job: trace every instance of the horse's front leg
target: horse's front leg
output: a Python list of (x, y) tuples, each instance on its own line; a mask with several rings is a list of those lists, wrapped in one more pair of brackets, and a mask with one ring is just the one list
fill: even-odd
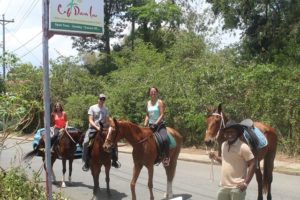
[(109, 186), (110, 181), (110, 177), (109, 174), (111, 166), (111, 164), (110, 159), (107, 160), (110, 161), (105, 164), (105, 169), (106, 179), (105, 178), (106, 182), (107, 191), (108, 195), (111, 195), (110, 188), (110, 184)]
[(92, 160), (91, 163), (90, 170), (91, 168), (91, 173), (93, 177), (94, 186), (93, 189), (93, 198), (91, 199), (97, 199), (97, 196), (99, 190), (100, 192), (99, 181), (99, 175), (101, 171), (101, 166), (99, 166), (99, 162), (101, 161), (97, 160), (96, 161)]
[(65, 188), (66, 187), (65, 180), (66, 165), (66, 159), (62, 159), (62, 167), (63, 165), (62, 174), (63, 174), (62, 179), (61, 187)]
[(135, 189), (136, 182), (139, 176), (141, 169), (142, 169), (142, 165), (140, 164), (134, 164), (133, 173), (133, 175), (130, 186), (131, 187), (132, 199), (132, 200), (136, 200), (136, 196)]
[(72, 181), (72, 177), (71, 179), (72, 175), (72, 168), (73, 160), (72, 157), (69, 161), (69, 175), (68, 180), (71, 184)]
[(147, 165), (148, 171), (148, 186), (150, 194), (150, 199), (153, 200), (154, 200), (153, 189), (153, 180), (154, 166), (152, 165), (148, 166)]

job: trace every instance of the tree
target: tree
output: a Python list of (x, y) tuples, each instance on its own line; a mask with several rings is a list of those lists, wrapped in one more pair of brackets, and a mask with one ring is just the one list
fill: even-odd
[(242, 55), (248, 59), (255, 57), (264, 62), (271, 61), (276, 61), (279, 57), (276, 55), (280, 54), (300, 57), (296, 54), (288, 51), (288, 48), (291, 42), (299, 44), (300, 40), (299, 31), (299, 24), (300, 18), (299, 14), (300, 8), (300, 4), (295, 0), (286, 1), (280, 0), (265, 0), (261, 1), (251, 0), (243, 1), (245, 0), (225, 0), (221, 1), (217, 0), (208, 0), (206, 1), (212, 4), (212, 9), (217, 16), (222, 15), (224, 19), (224, 29), (234, 29), (239, 28), (244, 32), (242, 48)]

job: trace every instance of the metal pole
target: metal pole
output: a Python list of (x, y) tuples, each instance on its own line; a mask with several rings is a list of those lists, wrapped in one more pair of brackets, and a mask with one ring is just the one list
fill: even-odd
[(2, 17), (2, 21), (0, 18), (0, 23), (2, 24), (3, 30), (3, 50), (2, 54), (3, 58), (2, 57), (3, 61), (2, 59), (3, 63), (3, 80), (5, 80), (6, 74), (6, 68), (5, 64), (6, 66), (5, 59), (5, 27), (6, 23), (10, 23), (14, 22), (14, 19), (10, 20), (5, 20), (5, 16), (3, 13)]
[(44, 120), (46, 135), (45, 153), (46, 159), (45, 158), (46, 164), (46, 186), (47, 198), (48, 200), (52, 200), (52, 171), (51, 162), (50, 141), (50, 111), (49, 78), (49, 62), (48, 41), (49, 13), (49, 0), (43, 0), (43, 23), (42, 21), (43, 27), (43, 69), (44, 99)]
[(5, 21), (4, 14), (2, 15), (3, 19), (3, 27), (2, 25), (3, 29), (3, 50), (2, 54), (3, 64), (3, 80), (5, 80), (5, 72), (6, 74), (5, 69)]

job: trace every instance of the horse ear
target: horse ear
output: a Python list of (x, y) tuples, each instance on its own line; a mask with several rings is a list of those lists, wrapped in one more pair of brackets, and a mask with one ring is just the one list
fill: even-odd
[(207, 114), (208, 115), (210, 115), (214, 110), (213, 106), (209, 106), (206, 108)]
[(222, 112), (222, 104), (221, 102), (218, 106), (218, 111), (217, 109), (218, 113), (220, 113)]
[(114, 117), (113, 119), (114, 125), (117, 126), (117, 121)]

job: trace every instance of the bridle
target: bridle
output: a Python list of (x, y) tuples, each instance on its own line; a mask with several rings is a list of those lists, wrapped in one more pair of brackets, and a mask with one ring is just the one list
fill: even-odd
[(225, 125), (225, 122), (224, 117), (222, 112), (220, 113), (213, 112), (213, 113), (209, 115), (216, 116), (220, 116), (221, 118), (221, 122), (218, 130), (216, 135), (213, 139), (213, 141), (219, 140), (217, 139), (220, 137), (220, 133), (223, 127), (224, 129)]

